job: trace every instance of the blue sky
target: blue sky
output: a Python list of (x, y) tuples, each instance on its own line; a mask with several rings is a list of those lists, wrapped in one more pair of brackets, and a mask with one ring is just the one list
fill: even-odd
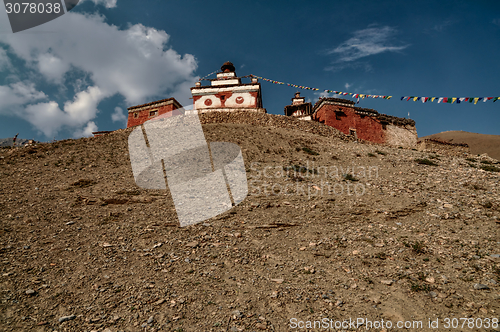
[[(279, 81), (316, 88), (357, 93), (394, 96), (391, 100), (362, 98), (358, 106), (375, 109), (382, 113), (415, 119), (419, 137), (451, 129), (500, 135), (500, 102), (445, 104), (400, 101), (401, 96), (444, 97), (500, 97), (500, 1), (241, 1), (85, 0), (71, 11), (55, 20), (13, 35), (5, 11), (0, 10), (0, 138), (15, 136), (43, 141), (85, 136), (96, 130), (113, 130), (125, 127), (126, 107), (173, 96), (184, 105), (191, 104), (189, 88), (200, 78), (218, 69), (224, 61), (234, 62), (238, 76), (253, 74)], [(297, 89), (261, 81), (264, 107), (272, 114), (281, 114)], [(302, 89), (301, 94), (314, 103), (323, 93)]]

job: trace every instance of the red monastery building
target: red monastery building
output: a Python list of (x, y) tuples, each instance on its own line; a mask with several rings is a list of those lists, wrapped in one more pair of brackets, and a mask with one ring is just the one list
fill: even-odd
[(198, 113), (203, 113), (217, 111), (249, 111), (267, 113), (262, 104), (261, 86), (256, 78), (251, 78), (251, 83), (242, 83), (241, 78), (236, 76), (234, 65), (230, 62), (225, 62), (221, 68), (222, 72), (217, 74), (217, 78), (212, 80), (210, 86), (202, 86), (201, 82), (197, 82), (195, 87), (191, 88), (194, 106)]
[(406, 147), (415, 147), (417, 140), (417, 134), (414, 120), (381, 114), (374, 110), (356, 107), (354, 101), (338, 98), (322, 98), (315, 104), (312, 119), (333, 127), (339, 130), (345, 134), (354, 136), (357, 138), (377, 143)]
[[(128, 110), (128, 117), (127, 128), (143, 124), (145, 122), (159, 115), (162, 115), (180, 108), (183, 106), (173, 98), (165, 99), (156, 101), (141, 105), (129, 107)], [(177, 115), (181, 112), (172, 112), (171, 116), (172, 115)]]

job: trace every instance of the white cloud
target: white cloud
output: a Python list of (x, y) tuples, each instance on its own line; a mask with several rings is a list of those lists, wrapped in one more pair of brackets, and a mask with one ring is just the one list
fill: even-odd
[(23, 113), (25, 119), (36, 127), (46, 135), (44, 136), (51, 137), (56, 134), (58, 129), (64, 125), (64, 114), (60, 109), (58, 104), (54, 101), (50, 101), (50, 102), (28, 105), (25, 109)]
[(25, 109), (21, 114), (29, 122), (42, 132), (46, 137), (51, 137), (57, 134), (59, 130), (63, 127), (75, 128), (75, 136), (82, 136), (84, 131), (77, 128), (80, 128), (96, 117), (98, 111), (97, 106), (102, 99), (107, 96), (98, 88), (94, 86), (76, 94), (73, 101), (67, 101), (64, 106), (64, 110), (61, 110), (58, 104), (54, 101), (29, 105)]
[(108, 95), (101, 91), (99, 87), (93, 86), (95, 87), (89, 87), (86, 91), (82, 91), (76, 94), (73, 102), (66, 102), (64, 108), (65, 111), (71, 119), (77, 123), (82, 123), (94, 118), (97, 112), (97, 106), (102, 99)]
[(344, 85), (346, 89), (349, 89), (352, 85), (348, 83), (344, 83), (346, 84)]
[(442, 32), (450, 26), (454, 24), (455, 22), (452, 20), (447, 20), (445, 21), (440, 23), (433, 26), (432, 29), (433, 30), (438, 32)]
[[(45, 134), (50, 137), (66, 126), (84, 132), (80, 129), (96, 117), (99, 103), (105, 98), (118, 94), (123, 96), (127, 105), (135, 105), (150, 101), (154, 97), (165, 98), (174, 97), (183, 104), (189, 104), (190, 90), (198, 78), (193, 74), (197, 67), (197, 62), (194, 56), (189, 54), (181, 55), (168, 46), (169, 35), (164, 31), (138, 24), (132, 25), (122, 30), (115, 26), (106, 23), (103, 16), (69, 12), (57, 19), (23, 32), (14, 34), (0, 34), (0, 42), (8, 45), (9, 51), (27, 62), (25, 69), (34, 77), (42, 77), (49, 81), (67, 89), (77, 88), (74, 101), (64, 103), (64, 109), (56, 108), (56, 96), (50, 96), (50, 102), (32, 104), (33, 100), (26, 97), (10, 97), (10, 102), (24, 107), (18, 115), (25, 118)], [(70, 81), (64, 81), (67, 72), (74, 70), (85, 74)], [(5, 13), (0, 13), (0, 29), (8, 30), (8, 21)], [(12, 86), (2, 86), (0, 90), (0, 96), (8, 94)], [(45, 114), (54, 121), (45, 121), (41, 114)], [(112, 5), (116, 5), (116, 1), (98, 1)], [(0, 113), (6, 103), (0, 99)], [(55, 33), (40, 33), (43, 31), (55, 31)], [(48, 97), (42, 92), (38, 92), (40, 96)], [(35, 94), (35, 85), (30, 85)], [(61, 118), (56, 118), (53, 114), (58, 114)], [(35, 115), (35, 110), (41, 113)], [(2, 56), (0, 52), (0, 65)]]
[(69, 64), (61, 59), (49, 53), (45, 53), (39, 55), (37, 60), (38, 70), (43, 75), (50, 81), (57, 83), (61, 83), (63, 76), (70, 68)]
[(0, 48), (0, 71), (4, 69), (5, 68), (10, 67), (11, 64), (7, 54), (6, 50), (2, 48)]
[(329, 93), (325, 91), (320, 91), (318, 92), (314, 92), (314, 95), (317, 96), (318, 100), (320, 98), (331, 98), (329, 97), (338, 98), (346, 98), (337, 94), (331, 93)]
[(334, 63), (350, 62), (369, 56), (385, 52), (397, 52), (405, 49), (409, 45), (399, 46), (391, 45), (390, 40), (392, 36), (396, 34), (396, 30), (388, 26), (383, 27), (371, 27), (353, 32), (354, 36), (341, 44), (335, 48), (328, 51), (327, 54), (334, 54), (338, 55), (338, 59)]
[[(118, 0), (92, 0), (93, 3), (97, 5), (100, 4), (106, 7), (107, 8), (112, 8), (116, 7), (117, 1)], [(87, 1), (85, 0), (80, 0), (80, 3), (84, 1)]]
[(28, 103), (36, 101), (47, 98), (47, 95), (44, 93), (36, 90), (33, 83), (17, 82), (7, 86), (0, 86), (0, 114), (13, 115), (15, 111), (17, 111), (19, 106)]
[(336, 62), (330, 66), (324, 69), (326, 70), (336, 72), (347, 68), (356, 69), (362, 69), (367, 72), (369, 72), (373, 70), (373, 69), (370, 63), (364, 62), (356, 61), (358, 62)]
[(121, 107), (115, 107), (115, 109), (111, 116), (113, 122), (121, 122), (127, 120), (127, 116), (124, 113)]
[(74, 138), (85, 137), (89, 137), (93, 136), (92, 133), (98, 131), (98, 128), (94, 121), (89, 121), (83, 130), (75, 132)]

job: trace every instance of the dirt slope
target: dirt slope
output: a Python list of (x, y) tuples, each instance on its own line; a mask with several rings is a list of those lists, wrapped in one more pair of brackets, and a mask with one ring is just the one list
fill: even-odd
[[(168, 191), (140, 189), (135, 185), (128, 156), (127, 139), (130, 130), (122, 130), (103, 137), (63, 141), (26, 148), (0, 150), (0, 221), (1, 282), (0, 329), (10, 331), (306, 331), (293, 324), (328, 318), (334, 328), (336, 321), (363, 318), (378, 322), (421, 321), (424, 327), (407, 331), (427, 330), (428, 319), (439, 320), (439, 331), (452, 331), (444, 327), (446, 317), (466, 317), (485, 324), (500, 317), (500, 174), (495, 160), (483, 158), (473, 160), (351, 141), (331, 128), (272, 115), (246, 116), (245, 121), (236, 115), (203, 116), (205, 135), (208, 141), (236, 142), (243, 150), (249, 184), (249, 195), (242, 203), (222, 215), (186, 228), (178, 228), (174, 206)], [(437, 166), (418, 164), (418, 158), (434, 162)], [(223, 120), (242, 123), (209, 123)], [(361, 324), (355, 330), (366, 331)]]
[(491, 157), (500, 160), (500, 135), (487, 135), (483, 134), (473, 133), (462, 131), (447, 131), (445, 132), (439, 133), (419, 138), (419, 140), (429, 138), (442, 139), (440, 140), (449, 141), (455, 143), (468, 143), (471, 153), (476, 155), (486, 153)]

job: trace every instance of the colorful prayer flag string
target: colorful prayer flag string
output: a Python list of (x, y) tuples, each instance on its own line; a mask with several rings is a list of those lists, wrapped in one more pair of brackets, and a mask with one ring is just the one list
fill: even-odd
[[(387, 100), (392, 98), (392, 96), (380, 95), (359, 94), (344, 92), (333, 90), (323, 90), (324, 92), (329, 93), (333, 93), (339, 95), (347, 96), (351, 96), (354, 98), (376, 98), (387, 99)], [(254, 75), (250, 75), (252, 76), (259, 79), (272, 83), (276, 84), (285, 85), (305, 90), (320, 91), (320, 89), (319, 88), (315, 88), (287, 83), (272, 80), (262, 77)]]
[[(420, 101), (424, 103), (437, 101), (437, 103), (447, 103), (451, 104), (455, 103), (459, 104), (465, 102), (473, 103), (476, 104), (480, 101), (486, 102), (487, 101), (493, 100), (493, 102), (500, 100), (500, 96), (498, 97), (432, 97), (410, 96), (402, 96), (401, 101), (405, 100), (408, 101)], [(346, 96), (350, 96), (359, 100), (360, 97), (362, 99), (367, 98), (378, 98), (390, 100), (393, 96), (381, 95), (377, 95), (343, 92), (335, 90), (321, 90), (328, 93), (333, 93), (339, 95)], [(266, 81), (276, 84), (285, 85), (301, 89), (317, 91), (321, 91), (317, 88), (314, 88), (276, 81), (254, 75), (250, 75), (250, 76)]]
[(199, 79), (199, 81), (203, 80), (208, 77), (216, 73), (220, 72), (220, 70), (217, 70)]
[(500, 97), (426, 97), (406, 96), (401, 97), (401, 101), (405, 100), (407, 101), (411, 100), (416, 101), (422, 101), (423, 104), (429, 101), (433, 103), (436, 99), (438, 103), (447, 103), (452, 104), (456, 102), (458, 104), (465, 102), (473, 103), (476, 104), (480, 101), (486, 102), (492, 100), (495, 102), (500, 99)]

